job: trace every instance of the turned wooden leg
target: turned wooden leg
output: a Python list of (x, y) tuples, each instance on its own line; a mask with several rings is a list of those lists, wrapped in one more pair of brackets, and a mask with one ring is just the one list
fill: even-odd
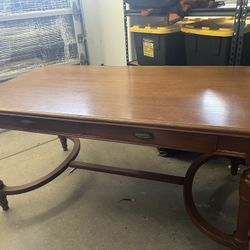
[(2, 210), (7, 211), (9, 208), (6, 194), (3, 192), (4, 184), (0, 179), (0, 206), (4, 209)]
[(249, 238), (250, 222), (250, 169), (247, 169), (243, 174), (241, 177), (240, 188), (239, 193), (240, 191), (240, 199), (239, 206), (238, 219), (237, 228), (233, 236), (235, 242), (238, 247), (234, 249), (247, 250), (249, 249), (249, 244), (250, 236)]
[(231, 160), (231, 173), (234, 177), (235, 176), (238, 174), (239, 166), (241, 162), (241, 160), (237, 158), (233, 158), (229, 159)]
[(63, 136), (58, 136), (59, 138), (64, 151), (67, 151), (68, 149), (67, 142), (67, 138)]

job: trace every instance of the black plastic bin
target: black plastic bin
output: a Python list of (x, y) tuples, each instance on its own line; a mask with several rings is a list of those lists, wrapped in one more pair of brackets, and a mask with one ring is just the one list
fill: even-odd
[(185, 50), (184, 35), (180, 31), (180, 26), (176, 25), (164, 26), (151, 26), (134, 26), (129, 30), (134, 33), (134, 38), (136, 50), (137, 58), (139, 65), (173, 65), (185, 65)]
[[(223, 21), (217, 22), (216, 20), (207, 22), (203, 22), (191, 24), (183, 25), (182, 32), (185, 33), (185, 37), (186, 57), (187, 65), (229, 65), (229, 60), (231, 47), (231, 43), (233, 34), (233, 21), (226, 19)], [(241, 65), (250, 65), (250, 35), (248, 26), (247, 24), (245, 31), (243, 49)]]

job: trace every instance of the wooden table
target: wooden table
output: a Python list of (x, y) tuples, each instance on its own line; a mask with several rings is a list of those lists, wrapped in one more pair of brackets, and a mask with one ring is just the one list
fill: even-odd
[(249, 167), (250, 157), (250, 67), (110, 67), (50, 66), (32, 71), (6, 83), (0, 84), (0, 128), (61, 135), (61, 140), (65, 150), (66, 146), (65, 137), (97, 139), (163, 147), (204, 153), (190, 167), (185, 177), (175, 176), (96, 165), (75, 161), (80, 149), (79, 139), (74, 139), (74, 149), (63, 163), (51, 173), (41, 179), (23, 186), (9, 187), (0, 181), (0, 204), (6, 211), (8, 207), (7, 196), (31, 191), (44, 185), (51, 181), (69, 167), (103, 172), (183, 185), (184, 200), (187, 211), (195, 225), (208, 236), (212, 239), (232, 249), (248, 250), (249, 246), (250, 212), (250, 170), (248, 166), (241, 178), (239, 191), (240, 195), (237, 227), (232, 234), (227, 234), (207, 223), (199, 213), (192, 198), (192, 185), (195, 174), (202, 165), (213, 157), (229, 157), (232, 161), (232, 174), (237, 174), (238, 162), (243, 160)]

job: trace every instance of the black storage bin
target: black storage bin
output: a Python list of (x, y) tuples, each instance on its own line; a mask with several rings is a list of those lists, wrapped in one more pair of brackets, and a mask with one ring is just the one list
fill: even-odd
[[(185, 39), (186, 57), (187, 65), (216, 65), (220, 66), (225, 65), (229, 65), (229, 61), (233, 31), (233, 22), (229, 20), (225, 20), (224, 22), (217, 22), (215, 19), (212, 23), (211, 20), (209, 22), (205, 22), (197, 23), (190, 25), (183, 25), (182, 30), (185, 34)], [(250, 65), (250, 35), (246, 27), (244, 38), (243, 52), (242, 56), (241, 65)]]
[(130, 31), (134, 33), (134, 38), (136, 50), (137, 58), (139, 65), (173, 65), (185, 65), (185, 50), (184, 35), (180, 31), (180, 27), (177, 25), (172, 25), (170, 26), (133, 26)]

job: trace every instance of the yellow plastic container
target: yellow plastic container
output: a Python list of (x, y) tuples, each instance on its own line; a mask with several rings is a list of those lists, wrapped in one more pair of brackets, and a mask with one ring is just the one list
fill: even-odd
[[(190, 65), (229, 65), (229, 56), (231, 47), (231, 43), (232, 37), (234, 33), (234, 18), (230, 17), (224, 18), (216, 18), (199, 19), (187, 20), (182, 23), (181, 31), (185, 34), (185, 41), (187, 64)], [(247, 19), (245, 30), (245, 34), (244, 41), (242, 63), (244, 65), (250, 65), (250, 50), (247, 45), (250, 41), (250, 19)]]
[(181, 26), (176, 24), (174, 25), (169, 25), (169, 26), (165, 24), (161, 23), (154, 23), (156, 24), (149, 25), (143, 26), (145, 25), (136, 25), (130, 28), (130, 31), (134, 33), (141, 33), (154, 34), (158, 34), (162, 35), (175, 33), (181, 31)]
[(232, 20), (232, 17), (184, 17), (183, 20), (178, 22), (179, 25), (183, 25), (188, 24), (198, 23), (210, 21), (221, 22), (225, 22), (227, 20)]
[[(224, 37), (229, 37), (233, 36), (234, 30), (234, 18), (230, 17), (226, 18), (219, 18), (197, 19), (192, 21), (192, 19), (185, 22), (185, 20), (183, 23), (181, 29), (182, 32), (187, 33), (199, 35), (211, 36)], [(247, 19), (245, 30), (245, 32), (250, 32), (250, 19)]]
[(141, 65), (185, 65), (185, 50), (184, 37), (181, 31), (181, 26), (177, 24), (171, 25), (167, 25), (161, 22), (149, 25), (136, 25), (130, 28), (130, 31), (134, 34), (134, 38), (137, 56), (138, 63)]

